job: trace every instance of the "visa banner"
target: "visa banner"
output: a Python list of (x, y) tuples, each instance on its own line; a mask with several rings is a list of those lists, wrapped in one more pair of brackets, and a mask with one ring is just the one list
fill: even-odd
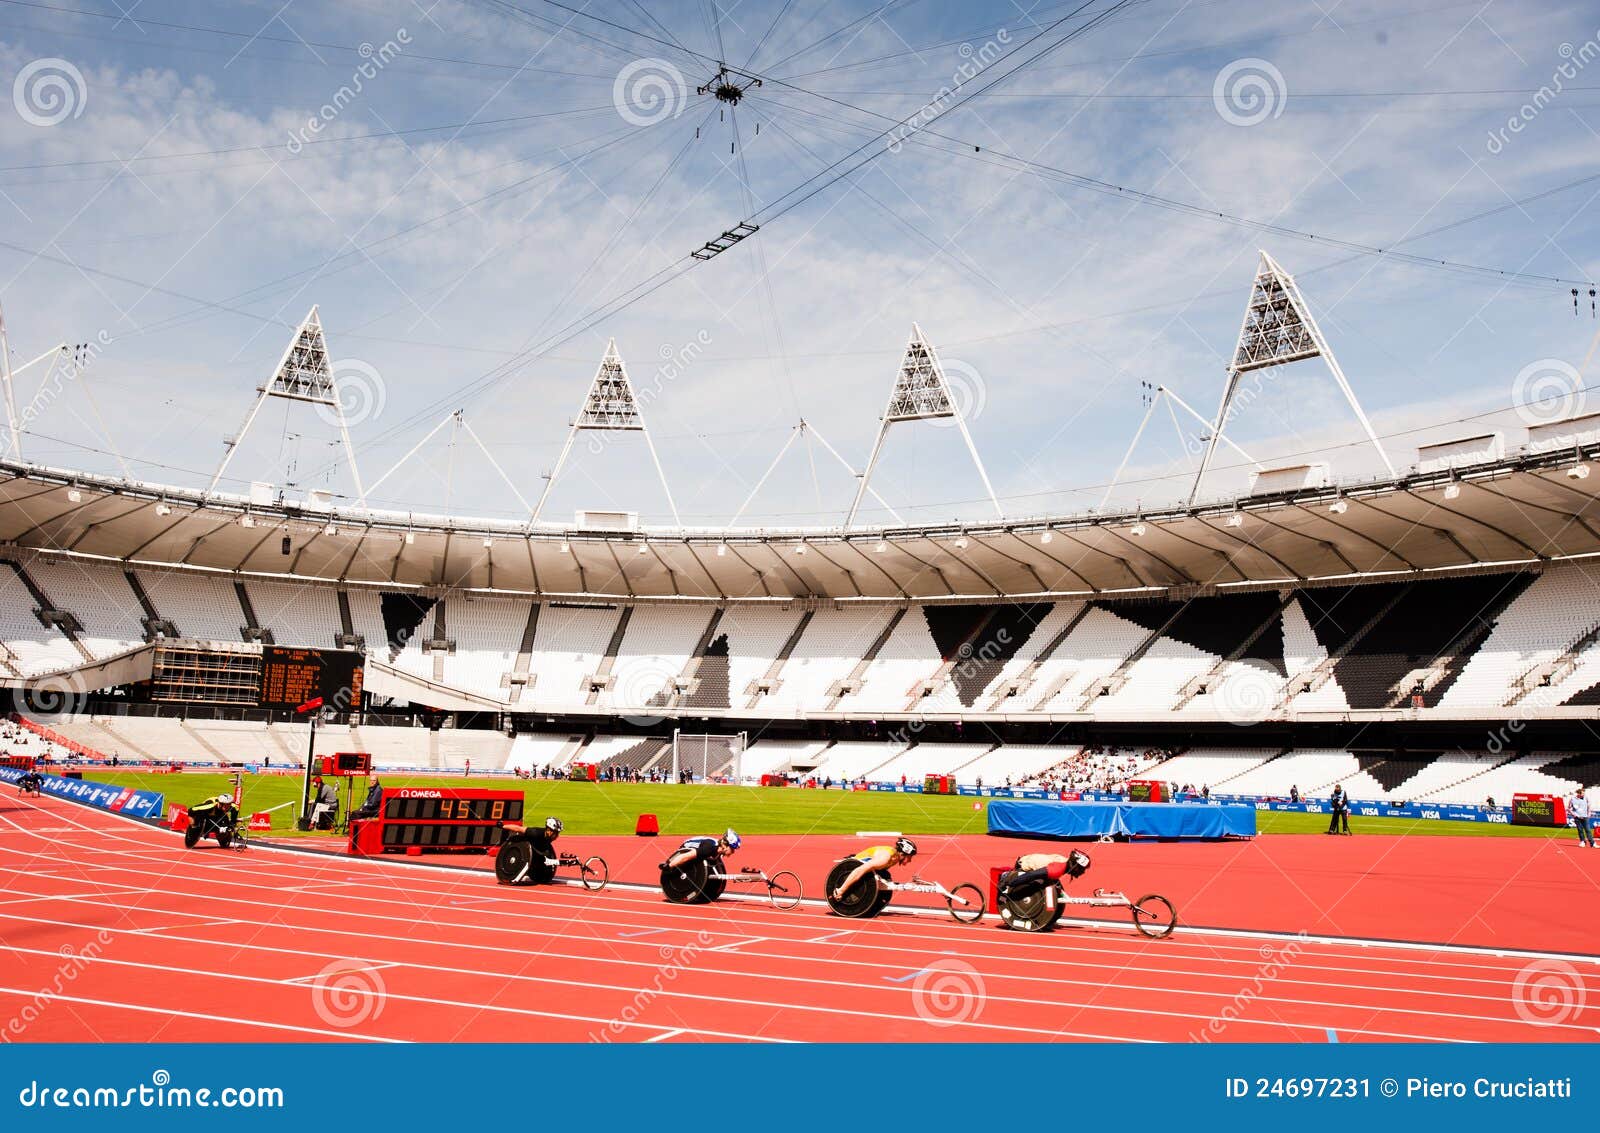
[[(71, 779), (44, 774), (42, 788), (44, 793), (119, 814), (143, 819), (160, 818), (165, 811), (164, 794), (111, 785), (87, 780)], [(18, 769), (0, 768), (0, 781), (14, 784), (23, 773)]]

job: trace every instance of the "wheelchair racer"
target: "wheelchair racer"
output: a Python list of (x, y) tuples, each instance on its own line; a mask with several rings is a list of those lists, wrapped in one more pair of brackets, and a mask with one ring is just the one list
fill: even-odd
[(704, 836), (688, 838), (662, 865), (662, 869), (680, 869), (689, 862), (696, 860), (710, 861), (736, 853), (742, 845), (742, 840), (734, 829), (729, 828), (719, 837)]
[(1074, 855), (1081, 860), (1081, 866), (1074, 876), (1085, 871), (1089, 863), (1088, 857), (1080, 851), (1073, 851), (1072, 855), (1045, 853), (1024, 854), (1016, 859), (1014, 873), (998, 888), (1001, 896), (1025, 897), (1051, 883), (1060, 881), (1069, 871), (1074, 862)]
[(901, 836), (894, 843), (867, 847), (855, 855), (859, 864), (854, 869), (835, 890), (831, 896), (838, 901), (866, 875), (910, 862), (917, 853), (917, 847), (911, 839)]

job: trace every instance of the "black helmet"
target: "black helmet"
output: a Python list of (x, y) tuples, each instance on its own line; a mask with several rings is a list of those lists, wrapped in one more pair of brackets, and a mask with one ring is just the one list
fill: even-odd
[(901, 837), (896, 840), (895, 845), (896, 851), (907, 858), (914, 857), (917, 852), (917, 846), (913, 841), (905, 837)]

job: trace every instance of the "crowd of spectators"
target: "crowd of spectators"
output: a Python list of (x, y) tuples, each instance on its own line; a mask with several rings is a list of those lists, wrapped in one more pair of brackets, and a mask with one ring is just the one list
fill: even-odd
[[(1127, 782), (1144, 771), (1180, 753), (1180, 749), (1147, 748), (1142, 751), (1094, 745), (1085, 747), (1048, 768), (1023, 779), (1017, 786), (1053, 791), (1064, 790), (1089, 790), (1119, 792), (1126, 790)], [(1008, 779), (1006, 786), (1013, 785)]]

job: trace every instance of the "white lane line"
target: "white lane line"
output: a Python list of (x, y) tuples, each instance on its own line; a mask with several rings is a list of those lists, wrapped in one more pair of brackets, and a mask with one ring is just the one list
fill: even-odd
[(371, 961), (347, 966), (341, 964), (336, 971), (331, 972), (326, 968), (318, 972), (303, 976), (287, 978), (279, 982), (294, 985), (298, 985), (322, 980), (334, 975), (341, 978), (360, 972), (371, 972), (400, 966), (398, 962), (388, 961)]
[(689, 1032), (684, 1028), (678, 1028), (661, 1033), (643, 1041), (648, 1044), (661, 1042)]
[(279, 1024), (244, 1018), (206, 1014), (165, 1007), (153, 1007), (67, 995), (34, 989), (24, 990), (0, 986), (0, 995), (16, 996), (30, 1001), (43, 1000), (69, 1003), (149, 1014), (284, 1031), (335, 1038), (345, 1041), (363, 1041), (398, 1044), (409, 1040), (356, 1034), (346, 1031), (338, 1031), (286, 1024)]

